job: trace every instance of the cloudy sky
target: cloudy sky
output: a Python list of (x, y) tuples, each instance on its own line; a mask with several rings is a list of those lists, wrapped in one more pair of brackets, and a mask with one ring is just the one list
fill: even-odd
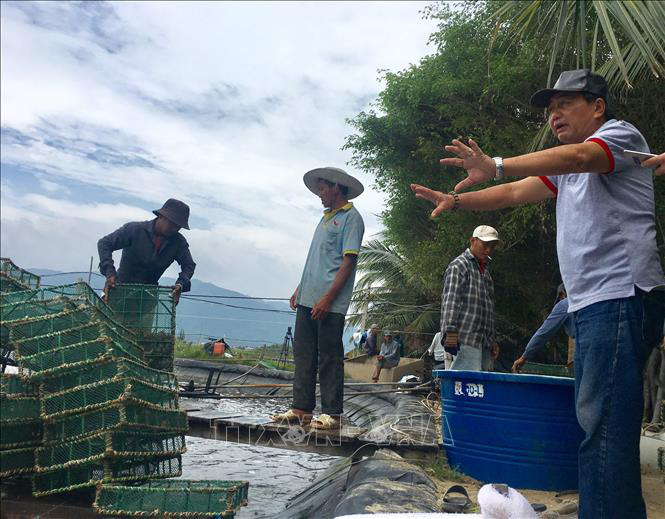
[(376, 215), (381, 209), (382, 195), (372, 188), (373, 179), (345, 165), (351, 154), (340, 149), (351, 129), (344, 121), (367, 107), (381, 89), (377, 69), (401, 70), (431, 51), (426, 42), (435, 24), (422, 18), (423, 2), (116, 2), (3, 2), (1, 20), (1, 252), (22, 266), (85, 271), (93, 254), (97, 265), (96, 240), (128, 221), (146, 219), (168, 197), (180, 198), (192, 206), (191, 231), (184, 231), (198, 265), (195, 277), (254, 296), (288, 297), (297, 285), (311, 236), (323, 208), (302, 184), (303, 172), (322, 165), (338, 165), (361, 178), (367, 190), (355, 203), (366, 220), (366, 238), (381, 230)]

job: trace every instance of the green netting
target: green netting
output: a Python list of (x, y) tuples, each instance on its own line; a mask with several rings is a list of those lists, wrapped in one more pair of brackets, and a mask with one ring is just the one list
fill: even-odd
[[(18, 303), (4, 304), (0, 305), (0, 338), (3, 344), (10, 344), (10, 325), (15, 322), (21, 321), (27, 319), (59, 314), (76, 309), (77, 305), (71, 300), (64, 298), (57, 298), (46, 301), (31, 301)], [(24, 292), (15, 292), (19, 294)]]
[(130, 284), (119, 284), (109, 292), (109, 304), (120, 323), (134, 331), (146, 334), (164, 332), (172, 336), (175, 334), (175, 306), (171, 294), (172, 288), (154, 285)]
[(130, 356), (124, 348), (109, 338), (103, 338), (92, 341), (81, 343), (34, 355), (24, 357), (19, 354), (17, 358), (21, 368), (31, 370), (31, 379), (37, 380), (62, 374), (70, 370), (85, 365), (92, 360), (111, 357)]
[(36, 459), (37, 470), (42, 472), (65, 468), (104, 459), (119, 458), (160, 457), (171, 457), (186, 452), (184, 435), (180, 433), (157, 433), (141, 431), (113, 431), (95, 434), (75, 441), (67, 441), (37, 448)]
[(7, 423), (0, 421), (0, 449), (9, 449), (32, 446), (38, 445), (42, 440), (43, 425), (41, 421), (29, 422)]
[(0, 395), (0, 422), (4, 423), (27, 422), (37, 421), (40, 417), (40, 400), (38, 396), (30, 396)]
[(174, 410), (178, 408), (178, 399), (177, 392), (169, 388), (152, 385), (131, 377), (115, 377), (109, 380), (105, 380), (67, 390), (59, 393), (49, 394), (44, 394), (41, 400), (42, 408), (42, 418), (49, 420), (56, 417), (76, 413), (91, 411), (108, 405), (112, 403), (128, 402), (147, 403), (161, 408)]
[(108, 483), (124, 481), (147, 481), (151, 479), (175, 477), (180, 476), (182, 472), (182, 464), (180, 456), (157, 458), (152, 457), (125, 459), (121, 458), (109, 460), (95, 461), (62, 469), (36, 473), (33, 477), (33, 495), (38, 497), (58, 493), (67, 492), (81, 488), (95, 486), (104, 482)]
[(0, 274), (4, 277), (9, 278), (29, 288), (36, 288), (39, 286), (40, 278), (39, 276), (17, 266), (8, 258), (0, 258)]
[(174, 359), (173, 355), (145, 355), (145, 363), (151, 368), (157, 370), (168, 372), (173, 372)]
[(26, 290), (30, 288), (29, 286), (25, 285), (10, 277), (6, 274), (4, 272), (0, 272), (0, 293), (5, 293), (18, 292)]
[(110, 308), (102, 301), (100, 297), (87, 283), (81, 281), (75, 283), (28, 290), (4, 294), (0, 295), (0, 304), (4, 307), (10, 305), (17, 305), (28, 302), (46, 301), (50, 299), (65, 297), (73, 301), (74, 304), (78, 305), (86, 303), (96, 307), (110, 319), (113, 319), (114, 315)]
[(532, 374), (552, 376), (565, 377), (569, 378), (574, 377), (573, 371), (564, 365), (543, 364), (532, 362), (526, 362), (520, 371), (525, 374)]
[(173, 390), (178, 390), (177, 380), (174, 374), (152, 369), (132, 360), (118, 357), (104, 357), (100, 359), (94, 359), (86, 362), (74, 369), (68, 369), (66, 373), (45, 379), (41, 389), (45, 393), (55, 393), (74, 388), (78, 386), (86, 385), (120, 376), (131, 377), (153, 385), (160, 386)]
[(0, 395), (9, 396), (38, 396), (38, 387), (30, 382), (25, 378), (13, 373), (0, 373)]
[(34, 471), (35, 467), (35, 447), (28, 447), (30, 448), (25, 448), (5, 450), (0, 450), (0, 478), (3, 478), (15, 475), (30, 473)]
[(12, 321), (5, 324), (10, 329), (12, 342), (57, 333), (96, 322), (104, 323), (128, 339), (134, 340), (135, 336), (132, 332), (111, 320), (95, 307), (90, 305), (84, 304), (78, 306), (75, 310), (66, 311), (61, 313), (48, 316), (29, 318), (17, 321)]
[(140, 486), (132, 486), (112, 484), (103, 484), (98, 487), (93, 507), (97, 513), (112, 515), (156, 517), (193, 517), (216, 516), (231, 518), (240, 507), (247, 504), (248, 490), (248, 483), (241, 481), (212, 481), (170, 480), (166, 481), (152, 481)]
[(45, 423), (44, 428), (44, 439), (48, 442), (71, 440), (98, 432), (128, 427), (176, 432), (186, 432), (188, 428), (187, 416), (185, 412), (160, 408), (146, 404), (124, 403), (114, 403), (106, 407), (89, 412), (61, 417)]

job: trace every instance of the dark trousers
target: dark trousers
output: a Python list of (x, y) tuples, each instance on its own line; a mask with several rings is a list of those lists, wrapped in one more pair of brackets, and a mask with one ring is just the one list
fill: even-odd
[(298, 305), (297, 309), (294, 340), (295, 373), (292, 408), (312, 412), (316, 404), (316, 392), (317, 370), (319, 375), (321, 402), (321, 412), (330, 415), (341, 415), (343, 410), (344, 355), (342, 338), (345, 319), (344, 314), (330, 313), (322, 320), (311, 320), (311, 308)]

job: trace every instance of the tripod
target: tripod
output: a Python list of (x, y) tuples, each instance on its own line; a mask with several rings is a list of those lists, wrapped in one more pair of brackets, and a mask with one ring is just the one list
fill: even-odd
[(283, 362), (285, 366), (288, 361), (289, 351), (289, 347), (293, 347), (293, 341), (292, 330), (290, 326), (289, 326), (286, 333), (277, 364), (278, 370)]

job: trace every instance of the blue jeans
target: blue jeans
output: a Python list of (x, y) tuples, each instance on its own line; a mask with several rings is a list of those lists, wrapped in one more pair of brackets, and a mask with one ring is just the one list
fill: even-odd
[(575, 385), (577, 418), (586, 435), (579, 448), (579, 519), (633, 518), (637, 519), (646, 518), (645, 504), (642, 498), (639, 447), (643, 406), (642, 373), (647, 354), (643, 331), (643, 292), (636, 290), (636, 296), (600, 302), (574, 312), (577, 331), (575, 359)]

